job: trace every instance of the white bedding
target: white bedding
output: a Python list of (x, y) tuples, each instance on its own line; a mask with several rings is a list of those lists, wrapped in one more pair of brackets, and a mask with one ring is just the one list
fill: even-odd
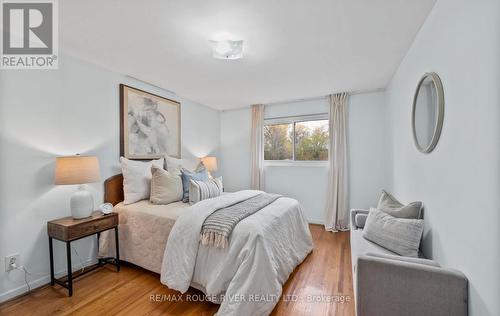
[[(178, 217), (189, 207), (189, 204), (180, 202), (171, 203), (167, 205), (154, 205), (147, 200), (143, 200), (132, 204), (125, 205), (121, 202), (114, 206), (113, 211), (119, 213), (119, 231), (120, 259), (134, 264), (154, 272), (160, 273), (162, 261), (168, 237), (173, 226)], [(101, 232), (98, 257), (114, 257), (115, 251), (114, 233), (110, 231)]]
[(241, 221), (235, 228), (230, 237), (229, 249), (220, 249), (204, 246), (199, 243), (200, 231), (205, 218), (217, 209), (228, 206), (256, 195), (263, 191), (245, 190), (202, 201), (185, 210), (175, 223), (169, 235), (161, 269), (161, 282), (170, 288), (185, 293), (190, 286), (195, 284), (211, 298), (224, 293), (226, 298), (221, 302), (216, 299), (214, 301), (221, 303), (218, 315), (268, 315), (276, 304), (282, 291), (282, 286), (296, 266), (303, 261), (312, 248), (312, 240), (308, 225), (302, 213), (301, 205), (294, 199), (282, 197), (266, 207)]

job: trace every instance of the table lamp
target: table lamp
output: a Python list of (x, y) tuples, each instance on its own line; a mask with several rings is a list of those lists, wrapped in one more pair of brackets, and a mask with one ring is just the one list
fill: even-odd
[(77, 156), (59, 157), (56, 158), (55, 176), (55, 184), (60, 185), (71, 185), (78, 184), (78, 190), (73, 193), (70, 200), (71, 211), (73, 218), (77, 219), (91, 216), (94, 209), (94, 203), (92, 194), (86, 190), (83, 184), (97, 182), (100, 180), (100, 171), (98, 158), (94, 156), (85, 156), (75, 155)]
[(213, 178), (210, 172), (212, 171), (216, 171), (218, 167), (217, 164), (217, 159), (216, 157), (212, 157), (209, 156), (201, 158), (201, 160), (206, 169), (207, 169), (209, 177), (212, 178)]

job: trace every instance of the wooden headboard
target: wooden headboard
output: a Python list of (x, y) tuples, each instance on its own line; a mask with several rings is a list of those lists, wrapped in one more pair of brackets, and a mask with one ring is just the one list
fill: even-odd
[(118, 174), (109, 178), (104, 181), (104, 202), (113, 204), (113, 206), (124, 200), (123, 185), (123, 174)]

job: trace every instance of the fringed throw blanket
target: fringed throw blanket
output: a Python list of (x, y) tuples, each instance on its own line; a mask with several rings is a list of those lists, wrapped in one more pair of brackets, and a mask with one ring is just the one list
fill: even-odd
[(229, 241), (229, 237), (234, 228), (240, 221), (262, 209), (276, 200), (281, 197), (281, 195), (265, 193), (261, 193), (253, 197), (230, 206), (216, 210), (206, 218), (202, 226), (200, 238), (202, 245), (211, 246), (218, 248), (227, 248)]

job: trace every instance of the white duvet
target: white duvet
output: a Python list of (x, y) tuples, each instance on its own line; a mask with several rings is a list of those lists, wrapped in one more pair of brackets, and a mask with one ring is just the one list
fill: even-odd
[(192, 283), (203, 290), (209, 299), (224, 294), (224, 300), (212, 299), (221, 304), (217, 315), (269, 315), (280, 298), (282, 287), (295, 267), (303, 261), (312, 248), (312, 238), (300, 204), (294, 199), (283, 197), (243, 220), (236, 225), (230, 237), (229, 247), (225, 249), (204, 246), (198, 242), (202, 225), (206, 217), (216, 210), (249, 198), (263, 192), (252, 190), (245, 190), (202, 201), (189, 208), (178, 218), (171, 231), (167, 243), (161, 269), (161, 282), (170, 288), (185, 293)]

